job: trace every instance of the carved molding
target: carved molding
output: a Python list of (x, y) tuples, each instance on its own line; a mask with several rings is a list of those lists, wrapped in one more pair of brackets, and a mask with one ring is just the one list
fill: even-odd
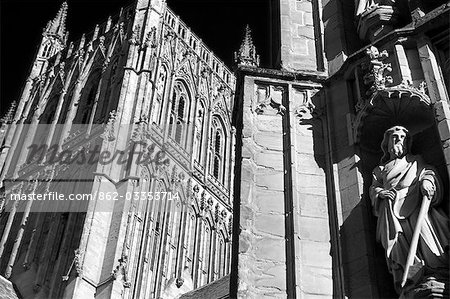
[[(360, 143), (361, 132), (365, 119), (373, 114), (372, 110), (377, 105), (379, 101), (386, 101), (386, 104), (393, 100), (392, 105), (396, 105), (403, 108), (396, 108), (387, 106), (383, 108), (385, 115), (391, 115), (391, 117), (403, 117), (409, 114), (411, 119), (428, 113), (427, 109), (431, 109), (431, 101), (429, 97), (426, 93), (426, 85), (423, 81), (417, 88), (408, 82), (403, 82), (394, 86), (388, 86), (393, 83), (392, 77), (388, 75), (391, 70), (391, 65), (383, 62), (389, 57), (387, 51), (380, 52), (376, 47), (371, 46), (366, 52), (369, 61), (362, 64), (362, 69), (367, 72), (364, 76), (364, 82), (368, 87), (366, 94), (360, 98), (355, 107), (357, 114), (351, 125), (352, 127), (353, 140)], [(423, 108), (416, 107), (421, 104)]]

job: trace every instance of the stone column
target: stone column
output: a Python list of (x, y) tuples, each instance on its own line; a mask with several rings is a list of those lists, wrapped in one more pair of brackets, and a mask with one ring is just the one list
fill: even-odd
[(436, 58), (431, 44), (428, 40), (421, 38), (418, 43), (419, 56), (428, 90), (431, 101), (434, 107), (438, 130), (442, 144), (448, 173), (450, 173), (450, 118), (449, 99), (448, 92), (444, 83), (445, 81)]
[(269, 296), (279, 298), (287, 298), (286, 275), (286, 255), (285, 248), (286, 240), (284, 224), (285, 220), (284, 176), (283, 163), (283, 121), (278, 109), (273, 109), (266, 101), (271, 90), (278, 89), (278, 94), (283, 94), (284, 86), (260, 85), (254, 83), (254, 79), (246, 77), (244, 84), (244, 98), (237, 109), (242, 111), (242, 122), (238, 121), (237, 132), (236, 159), (234, 211), (235, 215), (234, 242), (239, 248), (233, 252), (238, 255), (232, 267), (232, 276), (237, 276), (237, 285), (233, 286), (236, 282), (232, 282), (231, 297), (236, 292), (238, 298), (257, 298)]

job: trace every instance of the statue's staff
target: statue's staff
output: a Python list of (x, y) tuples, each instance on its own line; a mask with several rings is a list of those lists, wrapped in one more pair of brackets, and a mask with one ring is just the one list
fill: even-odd
[(423, 195), (423, 198), (421, 206), (415, 227), (414, 233), (411, 242), (411, 244), (406, 263), (405, 268), (402, 279), (401, 285), (402, 289), (405, 286), (410, 268), (413, 265), (414, 259), (417, 249), (421, 228), (425, 218), (428, 212), (431, 200), (429, 199), (427, 195)]

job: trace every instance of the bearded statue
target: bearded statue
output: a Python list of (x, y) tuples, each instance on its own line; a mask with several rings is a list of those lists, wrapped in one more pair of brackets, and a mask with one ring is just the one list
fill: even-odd
[[(412, 140), (407, 128), (396, 126), (386, 130), (381, 146), (384, 154), (379, 165), (373, 170), (373, 181), (369, 191), (374, 213), (377, 219), (376, 239), (383, 245), (388, 268), (393, 277), (395, 288), (402, 298), (415, 298), (439, 293), (448, 295), (449, 249), (449, 218), (437, 207), (443, 199), (443, 191), (437, 172), (420, 157), (410, 153)], [(414, 265), (410, 267), (410, 258)]]

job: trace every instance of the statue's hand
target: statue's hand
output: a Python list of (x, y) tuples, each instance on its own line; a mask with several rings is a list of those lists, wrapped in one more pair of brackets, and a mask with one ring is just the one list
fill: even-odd
[(421, 187), (421, 191), (423, 195), (428, 197), (430, 199), (433, 197), (435, 192), (435, 188), (434, 184), (430, 181), (426, 179), (422, 181)]
[(392, 201), (395, 199), (396, 195), (394, 191), (386, 190), (384, 190), (379, 193), (379, 197), (383, 199), (388, 199)]

